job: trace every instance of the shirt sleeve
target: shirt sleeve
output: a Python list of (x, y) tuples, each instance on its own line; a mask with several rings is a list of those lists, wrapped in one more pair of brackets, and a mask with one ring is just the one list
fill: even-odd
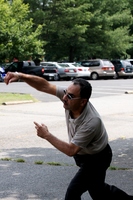
[(67, 87), (61, 86), (57, 86), (56, 95), (61, 101), (63, 101), (64, 91), (66, 88)]

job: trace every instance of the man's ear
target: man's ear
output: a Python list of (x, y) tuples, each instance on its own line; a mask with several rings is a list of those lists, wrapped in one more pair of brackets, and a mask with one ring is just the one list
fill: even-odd
[(83, 107), (87, 104), (88, 100), (89, 99), (82, 99), (81, 102), (81, 106), (83, 106)]

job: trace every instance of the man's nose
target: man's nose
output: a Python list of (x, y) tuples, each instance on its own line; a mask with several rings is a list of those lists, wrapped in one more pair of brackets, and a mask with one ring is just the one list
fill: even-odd
[(66, 101), (68, 99), (66, 94), (64, 94), (63, 99), (64, 100)]

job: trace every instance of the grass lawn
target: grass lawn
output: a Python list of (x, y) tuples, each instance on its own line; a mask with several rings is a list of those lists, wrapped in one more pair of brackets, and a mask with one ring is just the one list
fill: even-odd
[(5, 102), (17, 101), (21, 101), (32, 100), (33, 102), (37, 102), (37, 99), (36, 99), (29, 94), (17, 93), (0, 93), (0, 105), (1, 105)]

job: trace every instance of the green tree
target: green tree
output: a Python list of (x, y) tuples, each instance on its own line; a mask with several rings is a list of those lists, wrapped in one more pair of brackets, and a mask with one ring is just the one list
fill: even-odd
[[(46, 58), (52, 60), (57, 60), (65, 58), (69, 59), (70, 61), (74, 60), (75, 56), (79, 55), (80, 48), (82, 45), (83, 40), (84, 42), (84, 36), (85, 32), (87, 29), (91, 13), (87, 11), (91, 5), (84, 0), (72, 0), (74, 1), (66, 0), (62, 1), (62, 0), (45, 1), (41, 1), (40, 5), (37, 0), (36, 3), (38, 9), (36, 9), (33, 4), (33, 0), (28, 1), (28, 0), (25, 1), (25, 4), (29, 2), (32, 13), (29, 14), (33, 17), (35, 25), (36, 24), (42, 24), (43, 22), (43, 27), (42, 38), (47, 42), (44, 48), (45, 48), (46, 54)], [(39, 10), (40, 7), (41, 10)]]
[(93, 0), (93, 5), (89, 11), (93, 14), (89, 23), (89, 27), (87, 31), (86, 32), (86, 44), (83, 44), (84, 48), (85, 48), (84, 53), (84, 58), (93, 58), (97, 57), (106, 58), (116, 58), (129, 56), (127, 54), (127, 50), (130, 46), (131, 36), (130, 38), (129, 31), (130, 25), (133, 19), (132, 18), (128, 2), (126, 0), (122, 0), (120, 4), (118, 0), (111, 0), (113, 1), (107, 0), (100, 1), (98, 0)]
[[(130, 56), (130, 58), (133, 58), (133, 22), (131, 21), (130, 31), (130, 35), (132, 39), (131, 41), (131, 45), (129, 49), (127, 51)], [(130, 9), (131, 11), (132, 17), (133, 15), (133, 1), (132, 0), (128, 0)]]
[(13, 0), (12, 3), (8, 2), (9, 1), (0, 0), (0, 28), (1, 26), (0, 33), (0, 58), (1, 60), (8, 59), (11, 61), (14, 57), (18, 57), (20, 59), (27, 59), (31, 56), (34, 57), (37, 55), (43, 55), (44, 53), (43, 47), (43, 43), (39, 38), (40, 35), (42, 30), (42, 26), (41, 25), (37, 26), (36, 30), (33, 31), (34, 23), (33, 25), (32, 19), (28, 19), (29, 8), (28, 5), (23, 3), (22, 0)]
[(129, 33), (133, 20), (129, 3), (127, 0), (121, 0), (121, 3), (117, 0), (76, 0), (51, 0), (53, 1), (45, 0), (25, 0), (24, 3), (29, 3), (31, 11), (29, 17), (32, 17), (35, 25), (34, 28), (38, 25), (42, 25), (43, 23), (43, 28), (41, 38), (46, 42), (44, 46), (45, 51), (47, 60), (60, 60), (67, 59), (70, 61), (83, 59), (95, 57), (108, 58), (128, 57), (127, 51), (131, 48), (132, 37)]
[[(131, 14), (131, 11), (130, 6), (127, 0), (122, 0), (120, 4), (121, 5), (119, 8), (119, 2), (115, 0), (111, 1), (108, 1), (107, 7), (108, 7), (107, 11), (108, 15), (108, 26), (110, 30), (111, 31), (107, 32), (107, 36), (109, 36), (109, 47), (110, 47), (112, 43), (112, 45), (111, 49), (109, 48), (108, 49), (108, 55), (110, 52), (110, 57), (114, 57), (125, 58), (129, 56), (127, 53), (127, 51), (131, 46), (132, 37), (131, 37), (129, 33), (130, 31), (130, 27), (133, 22), (133, 18)], [(107, 51), (107, 48), (106, 49)]]

